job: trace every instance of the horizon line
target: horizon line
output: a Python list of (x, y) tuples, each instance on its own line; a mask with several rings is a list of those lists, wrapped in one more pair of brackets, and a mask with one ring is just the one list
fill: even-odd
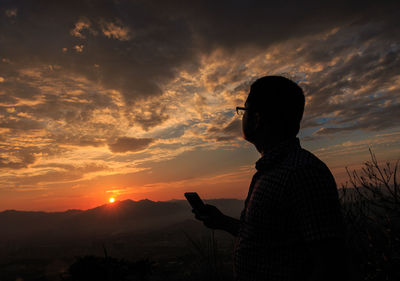
[[(161, 202), (182, 201), (186, 201), (186, 199), (177, 199), (163, 200), (165, 201), (159, 200), (153, 200), (146, 198), (138, 200), (134, 200), (129, 198), (127, 199), (121, 200), (117, 200), (113, 203), (109, 203), (101, 204), (97, 206), (86, 209), (78, 209), (74, 208), (57, 211), (36, 210), (16, 209), (8, 209), (0, 210), (0, 213), (13, 211), (16, 212), (22, 212), (53, 213), (64, 213), (70, 211), (86, 211), (98, 208), (104, 206), (110, 206), (118, 204), (122, 202), (130, 201), (135, 202), (147, 201), (156, 202)], [(244, 199), (234, 198), (229, 198), (223, 197), (221, 198), (201, 198), (205, 201), (216, 200), (235, 200), (244, 201)]]

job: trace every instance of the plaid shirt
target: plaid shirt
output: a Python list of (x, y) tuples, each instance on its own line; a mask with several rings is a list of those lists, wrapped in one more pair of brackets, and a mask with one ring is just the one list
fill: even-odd
[(293, 138), (277, 145), (256, 162), (257, 171), (253, 177), (245, 203), (245, 207), (241, 214), (239, 235), (235, 245), (234, 262), (234, 267), (236, 279), (242, 281), (248, 280), (255, 281), (261, 280), (272, 281), (306, 280), (311, 271), (312, 258), (307, 249), (307, 243), (332, 238), (343, 238), (344, 229), (335, 180), (326, 165), (310, 152), (301, 148), (298, 138)]

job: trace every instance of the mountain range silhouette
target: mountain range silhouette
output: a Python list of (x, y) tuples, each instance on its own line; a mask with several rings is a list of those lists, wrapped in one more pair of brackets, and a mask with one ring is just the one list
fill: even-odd
[[(52, 212), (7, 210), (0, 213), (0, 226), (1, 224), (0, 238), (4, 241), (33, 240), (38, 241), (43, 240), (43, 241), (89, 237), (94, 237), (116, 235), (125, 233), (153, 231), (159, 229), (188, 220), (193, 220), (193, 215), (191, 212), (191, 208), (185, 200), (155, 201), (146, 199), (138, 201), (128, 200), (118, 201), (112, 204), (107, 204), (86, 210), (70, 210), (63, 212)], [(236, 199), (212, 199), (204, 202), (218, 206), (221, 210), (230, 215), (238, 217), (243, 207), (243, 201)]]

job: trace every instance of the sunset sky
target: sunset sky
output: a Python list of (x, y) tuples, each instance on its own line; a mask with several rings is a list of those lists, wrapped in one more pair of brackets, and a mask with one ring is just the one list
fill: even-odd
[(276, 74), (291, 78), (303, 87), (306, 97), (306, 107), (300, 135), (301, 145), (325, 162), (333, 173), (339, 186), (346, 181), (345, 166), (356, 168), (369, 158), (369, 146), (381, 161), (393, 161), (400, 158), (400, 11), (398, 1), (240, 1), (236, 0), (206, 1), (153, 1), (149, 0), (79, 1), (0, 1), (0, 211), (7, 209), (55, 211), (73, 208), (87, 209), (108, 202), (109, 198), (138, 200), (146, 198), (153, 200), (183, 199), (183, 191), (196, 191), (204, 198), (245, 198), (259, 153), (241, 138), (241, 119), (235, 115), (234, 107), (243, 105), (251, 83), (260, 76)]

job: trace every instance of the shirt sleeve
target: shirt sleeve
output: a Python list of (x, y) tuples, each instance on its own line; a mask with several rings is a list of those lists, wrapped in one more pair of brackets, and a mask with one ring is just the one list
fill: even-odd
[(333, 238), (343, 238), (344, 234), (344, 225), (335, 181), (328, 168), (324, 164), (319, 167), (312, 166), (302, 167), (295, 170), (289, 178), (289, 193), (290, 203), (289, 208), (292, 208), (293, 221), (298, 231), (305, 241), (310, 242)]

